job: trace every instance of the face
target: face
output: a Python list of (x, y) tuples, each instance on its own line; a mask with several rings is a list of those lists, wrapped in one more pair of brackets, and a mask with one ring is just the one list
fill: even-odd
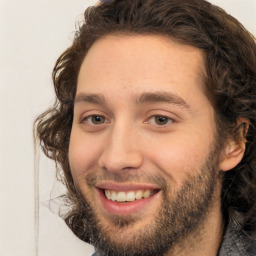
[(92, 243), (101, 250), (110, 251), (105, 255), (139, 255), (160, 255), (168, 251), (182, 240), (200, 229), (213, 208), (220, 207), (220, 198), (215, 196), (216, 189), (219, 156), (215, 146), (215, 130), (214, 111), (203, 91), (203, 82), (204, 70), (202, 53), (196, 48), (180, 44), (162, 36), (132, 36), (116, 35), (103, 38), (97, 41), (89, 51), (82, 64), (79, 75), (74, 110), (74, 116), (69, 149), (69, 160), (73, 178), (86, 208), (84, 214), (85, 232), (91, 239)]

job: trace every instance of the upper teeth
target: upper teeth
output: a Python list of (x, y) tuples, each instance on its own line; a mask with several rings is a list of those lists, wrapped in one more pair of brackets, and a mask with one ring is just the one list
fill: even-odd
[(127, 201), (130, 202), (144, 198), (148, 198), (149, 197), (153, 194), (153, 190), (152, 190), (147, 189), (147, 190), (130, 191), (124, 192), (118, 192), (110, 190), (104, 190), (105, 194), (108, 199), (112, 201), (123, 202)]

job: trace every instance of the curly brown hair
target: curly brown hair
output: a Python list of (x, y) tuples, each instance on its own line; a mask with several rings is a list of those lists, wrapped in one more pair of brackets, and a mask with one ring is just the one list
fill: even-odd
[(56, 95), (55, 105), (36, 119), (37, 135), (40, 141), (43, 151), (49, 158), (53, 159), (64, 173), (63, 181), (67, 188), (69, 196), (75, 203), (78, 199), (68, 160), (68, 149), (73, 117), (73, 106), (76, 89), (78, 73), (83, 60), (91, 46), (99, 39), (109, 34), (147, 34), (164, 35), (178, 42), (196, 47), (203, 51), (205, 58), (205, 66), (207, 73), (205, 80), (205, 93), (214, 107), (215, 111), (216, 126), (219, 137), (224, 142), (227, 137), (237, 140), (241, 139), (237, 126), (237, 118), (242, 117), (247, 118), (250, 124), (247, 136), (246, 150), (242, 160), (235, 168), (225, 173), (223, 181), (222, 200), (223, 211), (226, 217), (237, 211), (244, 215), (242, 226), (244, 230), (256, 230), (256, 133), (255, 129), (256, 115), (256, 46), (254, 38), (235, 18), (229, 15), (223, 10), (203, 0), (116, 0), (88, 8), (84, 14), (85, 21), (76, 33), (71, 47), (66, 50), (58, 59), (54, 68), (52, 76)]

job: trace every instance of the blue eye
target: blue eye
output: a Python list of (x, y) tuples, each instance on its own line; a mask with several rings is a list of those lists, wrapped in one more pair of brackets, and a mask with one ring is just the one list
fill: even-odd
[(173, 119), (170, 118), (165, 116), (156, 115), (151, 117), (150, 116), (149, 123), (150, 123), (154, 125), (163, 126), (168, 124), (174, 121), (173, 120)]
[(82, 122), (85, 121), (90, 124), (95, 125), (104, 124), (106, 122), (106, 118), (104, 116), (96, 115), (89, 115), (82, 119)]

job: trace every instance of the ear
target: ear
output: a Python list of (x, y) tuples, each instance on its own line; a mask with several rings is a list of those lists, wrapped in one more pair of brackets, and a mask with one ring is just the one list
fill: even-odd
[(231, 139), (228, 142), (225, 148), (223, 149), (219, 166), (220, 170), (225, 171), (231, 170), (233, 168), (239, 164), (243, 158), (246, 146), (246, 135), (248, 131), (249, 125), (249, 120), (245, 118), (241, 117), (239, 117), (237, 121), (237, 129), (239, 129), (239, 137), (237, 140)]

